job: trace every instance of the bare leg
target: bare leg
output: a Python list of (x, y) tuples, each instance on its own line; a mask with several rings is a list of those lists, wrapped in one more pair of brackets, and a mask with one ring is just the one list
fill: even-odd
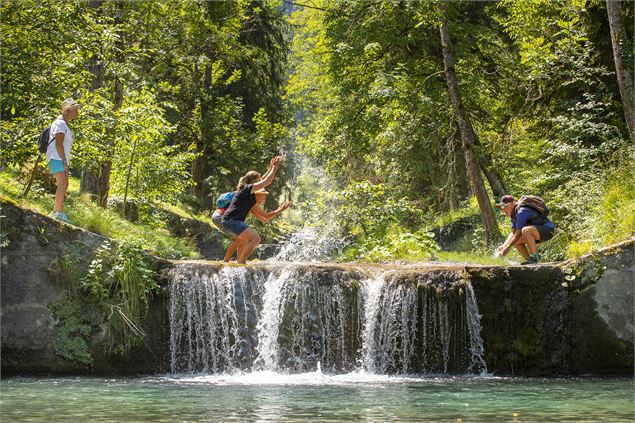
[(56, 189), (54, 207), (53, 212), (63, 212), (63, 205), (66, 191), (68, 187), (68, 177), (66, 172), (59, 172), (54, 174), (56, 179)]
[(522, 238), (519, 242), (515, 244), (516, 249), (518, 250), (520, 254), (525, 260), (529, 260), (529, 252)]
[(536, 247), (536, 240), (540, 240), (540, 234), (536, 227), (532, 225), (533, 226), (527, 226), (522, 228), (522, 241), (526, 244), (528, 249), (531, 254), (535, 254), (537, 250)]
[(238, 254), (237, 262), (241, 264), (245, 264), (246, 260), (256, 247), (260, 243), (261, 239), (259, 235), (256, 231), (251, 228), (248, 228), (241, 233), (237, 239), (243, 240), (243, 243), (240, 247)]
[(235, 251), (237, 250), (241, 251), (239, 249), (243, 242), (237, 238), (234, 238), (230, 244), (227, 248), (223, 261), (228, 263), (231, 259)]

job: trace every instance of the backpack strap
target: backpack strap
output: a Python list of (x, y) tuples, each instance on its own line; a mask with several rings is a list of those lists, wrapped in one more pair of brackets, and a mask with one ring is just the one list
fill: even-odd
[(49, 132), (49, 136), (50, 140), (47, 145), (47, 150), (48, 148), (48, 147), (55, 139), (55, 135), (57, 134), (51, 134), (50, 131), (52, 124), (48, 126)]

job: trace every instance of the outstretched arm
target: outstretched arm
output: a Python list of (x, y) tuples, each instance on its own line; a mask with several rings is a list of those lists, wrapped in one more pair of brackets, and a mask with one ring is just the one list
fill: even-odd
[(250, 213), (254, 215), (256, 218), (262, 222), (267, 222), (275, 217), (291, 206), (293, 204), (289, 201), (284, 203), (273, 212), (268, 212), (262, 209), (260, 206), (256, 205), (250, 210)]
[(514, 229), (508, 236), (505, 242), (497, 248), (497, 251), (499, 251), (501, 255), (506, 255), (510, 248), (518, 242), (522, 235), (522, 231), (520, 230)]
[(264, 175), (263, 175), (261, 179), (266, 179), (268, 176), (269, 178), (270, 173), (274, 171), (274, 160), (275, 160), (277, 156), (271, 159), (271, 160), (268, 168)]

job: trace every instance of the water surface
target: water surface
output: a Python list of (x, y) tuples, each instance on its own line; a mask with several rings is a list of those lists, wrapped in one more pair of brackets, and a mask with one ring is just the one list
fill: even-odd
[(440, 377), (392, 377), (359, 373), (331, 376), (318, 372), (293, 375), (283, 375), (271, 372), (260, 372), (232, 375), (214, 375), (160, 376), (141, 378), (11, 378), (0, 381), (1, 397), (0, 421), (5, 422), (268, 422), (335, 422), (346, 421), (379, 422), (391, 421), (410, 422), (436, 421), (447, 422), (481, 422), (485, 421), (528, 422), (618, 422), (635, 421), (633, 381), (629, 379), (532, 379), (485, 377), (460, 378)]

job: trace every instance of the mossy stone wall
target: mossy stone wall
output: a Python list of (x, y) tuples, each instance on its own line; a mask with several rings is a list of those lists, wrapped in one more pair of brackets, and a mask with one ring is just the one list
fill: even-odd
[[(523, 266), (444, 266), (444, 273), (455, 272), (472, 283), (479, 308), (488, 370), (496, 374), (513, 375), (610, 375), (633, 376), (633, 337), (634, 253), (632, 240), (577, 261), (557, 265)], [(2, 374), (148, 374), (169, 371), (169, 345), (168, 298), (164, 280), (159, 281), (164, 290), (153, 297), (143, 327), (147, 336), (143, 344), (135, 348), (126, 359), (106, 355), (104, 330), (93, 329), (89, 347), (95, 363), (89, 368), (63, 359), (54, 353), (54, 343), (60, 327), (50, 307), (66, 297), (67, 281), (76, 278), (87, 269), (96, 249), (105, 241), (102, 237), (2, 201), (2, 240), (8, 243), (1, 251), (1, 309)], [(319, 264), (307, 266), (306, 272), (340, 272), (345, 268), (360, 269), (364, 266)], [(424, 267), (418, 270), (387, 265), (403, 275), (404, 280), (432, 270)], [(172, 263), (152, 258), (154, 269), (169, 268)], [(217, 263), (200, 262), (200, 265), (221, 266)]]
[[(150, 306), (144, 327), (147, 337), (144, 343), (133, 351), (128, 358), (110, 357), (105, 354), (106, 338), (104, 328), (93, 328), (88, 344), (94, 363), (89, 367), (76, 362), (66, 360), (55, 353), (55, 343), (61, 327), (52, 310), (54, 304), (58, 304), (66, 298), (70, 281), (76, 281), (88, 267), (97, 248), (104, 242), (105, 238), (71, 225), (63, 224), (44, 215), (20, 208), (10, 202), (2, 201), (0, 215), (2, 215), (1, 230), (7, 245), (1, 249), (1, 270), (0, 274), (2, 314), (0, 341), (2, 345), (1, 362), (3, 375), (22, 374), (26, 375), (47, 373), (60, 374), (145, 374), (168, 369), (165, 347), (169, 341), (165, 340), (167, 320), (164, 294), (155, 296)], [(75, 340), (66, 345), (57, 346), (71, 351)], [(162, 262), (155, 261), (156, 267)]]

